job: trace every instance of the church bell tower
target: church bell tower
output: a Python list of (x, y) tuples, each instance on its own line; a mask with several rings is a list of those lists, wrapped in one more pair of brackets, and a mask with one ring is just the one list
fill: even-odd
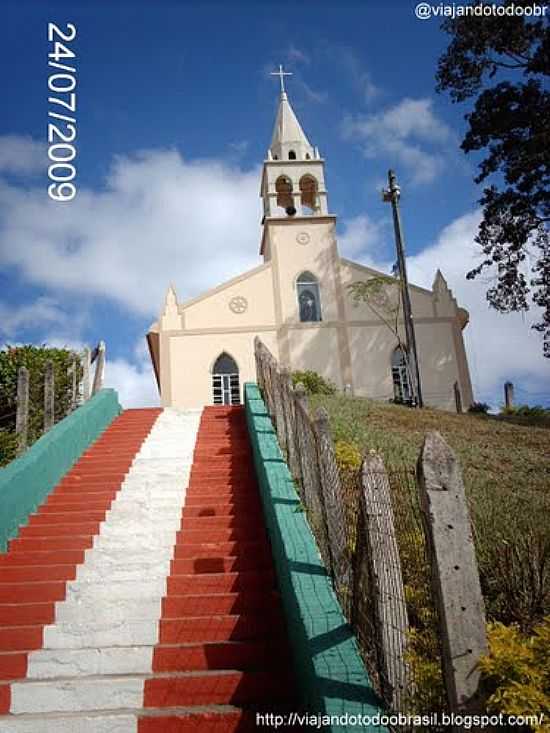
[(318, 149), (310, 144), (290, 104), (284, 86), (283, 77), (291, 73), (280, 68), (279, 72), (273, 72), (281, 78), (281, 89), (278, 109), (271, 142), (264, 163), (261, 190), (264, 206), (264, 217), (294, 217), (328, 215), (324, 173), (324, 161), (320, 156)]
[(293, 110), (284, 87), (284, 76), (289, 75), (279, 66), (280, 94), (271, 143), (264, 161), (260, 194), (263, 201), (263, 232), (260, 254), (271, 264), (278, 343), (281, 361), (295, 369), (314, 364), (321, 373), (328, 358), (344, 362), (337, 370), (338, 376), (335, 380), (340, 386), (351, 381), (348, 338), (345, 323), (344, 300), (335, 230), (336, 217), (328, 213), (324, 166), (325, 162), (305, 134)]

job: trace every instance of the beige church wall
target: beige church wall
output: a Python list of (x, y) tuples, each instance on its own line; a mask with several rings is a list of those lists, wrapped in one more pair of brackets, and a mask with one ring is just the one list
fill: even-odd
[[(340, 267), (342, 285), (344, 296), (346, 319), (350, 321), (365, 320), (369, 321), (376, 320), (376, 316), (373, 310), (365, 303), (360, 303), (356, 306), (347, 289), (347, 285), (357, 281), (364, 281), (376, 274), (382, 274), (368, 268), (365, 268), (345, 260), (341, 260), (341, 269)], [(410, 291), (411, 305), (413, 313), (417, 318), (433, 318), (435, 314), (434, 312), (432, 296), (431, 292), (411, 287)]]
[[(183, 306), (185, 329), (220, 328), (240, 328), (244, 327), (274, 325), (275, 321), (273, 290), (271, 268), (269, 265), (229, 282), (229, 286), (223, 286)], [(247, 307), (243, 313), (235, 313), (230, 309), (229, 304), (234, 297), (246, 298)]]
[(434, 304), (435, 312), (438, 317), (455, 317), (457, 310), (457, 305), (455, 300), (448, 290), (440, 294), (436, 292), (434, 295)]
[[(323, 322), (338, 320), (335, 280), (332, 265), (333, 250), (332, 246), (333, 230), (332, 222), (320, 222), (315, 225), (297, 221), (289, 225), (271, 225), (272, 250), (276, 250), (278, 277), (280, 285), (281, 308), (283, 321), (291, 323), (299, 322), (299, 315), (296, 285), (296, 279), (304, 271), (309, 271), (319, 280), (322, 317)], [(300, 244), (296, 238), (305, 233), (310, 237), (308, 244)]]
[[(224, 350), (236, 361), (239, 371), (242, 400), (242, 386), (244, 382), (256, 380), (253, 343), (256, 332), (246, 332), (172, 336), (169, 343), (172, 396), (170, 405), (182, 409), (190, 409), (212, 404), (212, 369), (217, 359)], [(278, 357), (277, 343), (275, 330), (257, 333), (276, 358)]]
[(353, 391), (355, 396), (366, 396), (376, 399), (388, 399), (393, 396), (393, 385), (391, 373), (391, 355), (396, 346), (396, 339), (386, 326), (352, 326), (348, 329), (352, 359)]
[(313, 370), (335, 383), (338, 388), (343, 389), (343, 381), (341, 375), (337, 329), (333, 327), (313, 326), (304, 326), (297, 328), (290, 328), (288, 335), (292, 370)]
[[(455, 407), (453, 387), (455, 381), (459, 381), (454, 345), (452, 325), (449, 321), (440, 323), (417, 324), (416, 331), (417, 349), (419, 356), (424, 401), (426, 405), (454, 411)], [(352, 359), (353, 387), (355, 395), (385, 400), (393, 397), (393, 384), (391, 370), (391, 357), (397, 341), (386, 326), (351, 326), (349, 330)]]
[(428, 324), (417, 324), (415, 331), (421, 371), (423, 396), (426, 405), (454, 411), (456, 410), (453, 387), (456, 380), (460, 382), (457, 366), (452, 322), (436, 322)]

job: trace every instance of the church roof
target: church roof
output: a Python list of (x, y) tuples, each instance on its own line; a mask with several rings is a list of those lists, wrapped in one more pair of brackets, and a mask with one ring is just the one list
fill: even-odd
[(303, 159), (306, 152), (313, 156), (313, 149), (306, 136), (290, 104), (287, 94), (283, 91), (280, 96), (279, 105), (270, 148), (273, 157), (282, 158), (287, 156), (281, 154), (291, 148), (295, 148), (298, 155), (298, 159)]

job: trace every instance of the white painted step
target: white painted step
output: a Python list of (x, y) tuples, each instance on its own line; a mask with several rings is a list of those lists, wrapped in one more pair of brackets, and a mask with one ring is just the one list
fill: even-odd
[(70, 598), (72, 602), (81, 603), (86, 599), (92, 599), (99, 605), (111, 599), (131, 599), (137, 597), (144, 597), (149, 594), (153, 597), (163, 597), (166, 593), (167, 582), (165, 578), (159, 578), (154, 581), (150, 579), (137, 581), (122, 581), (111, 586), (107, 585), (102, 581), (92, 581), (88, 583), (78, 581), (72, 581), (68, 584), (66, 598)]
[(16, 682), (11, 685), (11, 713), (15, 715), (28, 713), (75, 712), (142, 708), (143, 702), (144, 678), (136, 676), (91, 678), (81, 679), (66, 679), (54, 681), (34, 681)]
[[(133, 621), (125, 620), (120, 622), (98, 623), (93, 625), (89, 623), (82, 624), (74, 623), (56, 624), (45, 628), (43, 648), (54, 649), (80, 649), (97, 647), (155, 645), (158, 641), (158, 620), (139, 620)], [(37, 652), (32, 652), (30, 657)]]
[(45, 649), (37, 651), (33, 656), (32, 663), (29, 667), (27, 677), (30, 680), (109, 675), (142, 674), (149, 674), (152, 667), (154, 646), (136, 646), (132, 647), (107, 647), (95, 649), (53, 650)]
[(122, 623), (126, 620), (158, 620), (161, 613), (161, 599), (156, 595), (150, 595), (124, 599), (116, 598), (103, 598), (102, 603), (93, 608), (91, 604), (82, 598), (79, 603), (60, 603), (56, 613), (56, 624), (74, 623), (94, 625), (98, 623), (105, 624), (109, 622), (116, 623)]
[(44, 716), (26, 716), (20, 719), (11, 717), (8, 722), (5, 718), (0, 718), (0, 733), (138, 733), (138, 722), (137, 715), (128, 713), (116, 714), (109, 714), (103, 713), (98, 715)]

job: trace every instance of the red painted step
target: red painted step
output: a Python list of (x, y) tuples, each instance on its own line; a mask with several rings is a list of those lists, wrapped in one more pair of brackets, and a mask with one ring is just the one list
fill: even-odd
[[(272, 711), (278, 702), (296, 708), (286, 632), (279, 596), (276, 592), (272, 558), (255, 477), (243, 408), (206, 408), (202, 415), (180, 530), (177, 535), (159, 627), (159, 642), (154, 653), (154, 671), (164, 676), (145, 680), (144, 707), (160, 710), (164, 708), (190, 706), (191, 710), (165, 715), (141, 716), (138, 725), (138, 733), (181, 733), (211, 731), (215, 733), (256, 730), (254, 714), (245, 708)], [(196, 706), (214, 706), (213, 711), (191, 711)], [(237, 710), (227, 710), (227, 706), (237, 706)]]
[(255, 721), (255, 713), (240, 710), (220, 713), (213, 712), (189, 713), (182, 715), (175, 715), (140, 717), (138, 724), (138, 733), (246, 733), (257, 732)]
[(287, 687), (276, 673), (268, 672), (253, 672), (230, 671), (199, 675), (187, 674), (176, 677), (146, 679), (144, 689), (144, 707), (153, 707), (157, 708), (178, 706), (224, 704), (242, 704), (261, 703), (268, 704), (283, 700), (289, 695)]
[(277, 645), (278, 640), (274, 639), (266, 640), (222, 642), (215, 642), (199, 644), (160, 646), (155, 649), (153, 661), (153, 671), (158, 672), (206, 670), (221, 670), (225, 669), (246, 670), (265, 667), (265, 661), (269, 658), (272, 664), (288, 664), (288, 657), (284, 657)]
[[(91, 536), (74, 536), (76, 537), (58, 538), (54, 537), (44, 538), (17, 538), (10, 541), (9, 546), (9, 551), (20, 550), (26, 551), (39, 550), (84, 550), (92, 547), (94, 538)], [(0, 578), (0, 585), (2, 581)]]
[(167, 587), (167, 595), (182, 595), (186, 593), (227, 593), (245, 589), (254, 590), (273, 586), (274, 580), (273, 573), (265, 572), (244, 571), (229, 573), (193, 575), (176, 575), (168, 578)]
[(280, 635), (284, 627), (282, 615), (273, 611), (266, 614), (238, 615), (234, 616), (188, 617), (176, 619), (160, 619), (159, 644), (180, 644), (184, 643), (260, 639), (264, 639), (276, 634)]
[(30, 603), (51, 602), (64, 600), (66, 595), (66, 589), (64, 581), (53, 581), (49, 582), (38, 582), (30, 584), (26, 583), (0, 583), (0, 603)]

